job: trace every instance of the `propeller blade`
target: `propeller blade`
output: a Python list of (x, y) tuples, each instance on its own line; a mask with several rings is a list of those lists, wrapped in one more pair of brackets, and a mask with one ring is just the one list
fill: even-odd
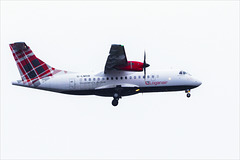
[(146, 51), (144, 49), (144, 57), (143, 68), (146, 68), (150, 66), (150, 65), (146, 63)]
[(146, 68), (144, 66), (143, 70), (144, 68), (144, 79), (146, 79)]
[(146, 51), (144, 49), (144, 67), (146, 63)]
[(146, 79), (146, 65), (147, 67), (146, 62), (146, 51), (144, 49), (144, 60), (143, 65), (144, 75), (144, 79)]

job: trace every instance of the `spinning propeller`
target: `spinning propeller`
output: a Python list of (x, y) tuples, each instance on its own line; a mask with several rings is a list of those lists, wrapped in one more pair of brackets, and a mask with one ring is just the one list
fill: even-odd
[(146, 78), (146, 68), (150, 66), (150, 65), (146, 63), (146, 52), (144, 50), (144, 60), (143, 64), (144, 76), (145, 80)]

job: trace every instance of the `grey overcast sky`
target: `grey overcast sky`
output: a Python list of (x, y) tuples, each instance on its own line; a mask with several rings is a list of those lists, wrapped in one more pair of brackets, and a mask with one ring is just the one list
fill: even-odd
[[(45, 158), (65, 159), (76, 158), (127, 158), (190, 159), (239, 159), (239, 1), (124, 1), (120, 2), (100, 1), (39, 1), (35, 2), (27, 1), (1, 1), (1, 158), (20, 158), (24, 159)], [(92, 96), (73, 96), (26, 88), (11, 85), (11, 81), (20, 79), (19, 73), (9, 47), (9, 43), (24, 41), (31, 48), (37, 57), (56, 68), (83, 73), (95, 73), (103, 71), (106, 60), (111, 44), (123, 44), (129, 60), (143, 61), (144, 48), (147, 52), (147, 62), (151, 65), (147, 70), (174, 69), (184, 69), (203, 82), (201, 86), (193, 90), (191, 98), (187, 100), (185, 92), (157, 93), (140, 94), (122, 98), (118, 107), (111, 107), (111, 98)]]

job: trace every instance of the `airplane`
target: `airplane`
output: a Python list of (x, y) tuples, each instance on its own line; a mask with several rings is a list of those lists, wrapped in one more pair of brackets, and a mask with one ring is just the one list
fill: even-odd
[(125, 52), (124, 46), (119, 44), (112, 44), (110, 50), (105, 66), (104, 71), (93, 75), (76, 73), (57, 69), (47, 64), (35, 56), (30, 47), (23, 42), (17, 42), (9, 45), (12, 52), (22, 79), (11, 83), (14, 85), (27, 87), (49, 91), (74, 95), (95, 95), (100, 96), (113, 97), (112, 104), (113, 106), (117, 106), (120, 98), (140, 93), (151, 92), (186, 91), (188, 99), (190, 96), (190, 90), (201, 85), (201, 81), (194, 78), (188, 73), (182, 70), (171, 70), (149, 71), (146, 74), (146, 68), (150, 66), (150, 65), (146, 63), (146, 52), (144, 51), (144, 62), (132, 61), (128, 61)]

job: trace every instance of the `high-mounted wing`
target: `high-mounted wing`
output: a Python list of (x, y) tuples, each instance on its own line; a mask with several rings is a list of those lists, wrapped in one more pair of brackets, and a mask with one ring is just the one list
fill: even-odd
[(108, 58), (107, 59), (107, 63), (106, 61), (104, 73), (108, 73), (106, 72), (116, 69), (116, 67), (121, 66), (126, 66), (128, 63), (125, 52), (124, 46), (122, 45), (113, 44), (111, 47)]

